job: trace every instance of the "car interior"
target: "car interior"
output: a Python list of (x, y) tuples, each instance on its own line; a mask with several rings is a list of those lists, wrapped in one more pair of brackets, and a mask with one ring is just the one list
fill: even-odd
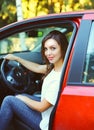
[[(41, 42), (44, 36), (49, 32), (53, 30), (58, 30), (65, 34), (69, 42), (70, 43), (74, 34), (73, 34), (75, 29), (74, 25), (68, 22), (60, 24), (50, 25), (49, 25), (41, 27), (33, 28), (16, 33), (13, 34), (0, 40), (0, 66), (1, 64), (0, 73), (0, 104), (1, 104), (5, 96), (10, 95), (12, 95), (24, 93), (33, 94), (36, 96), (41, 96), (40, 94), (42, 83), (42, 74), (38, 74), (30, 71), (23, 66), (19, 63), (15, 61), (9, 61), (4, 59), (4, 58), (7, 54), (11, 53), (20, 57), (27, 60), (35, 62), (41, 64), (45, 64), (41, 55)], [(8, 130), (34, 130), (28, 126), (17, 117), (15, 116), (14, 120), (13, 121), (13, 126)]]

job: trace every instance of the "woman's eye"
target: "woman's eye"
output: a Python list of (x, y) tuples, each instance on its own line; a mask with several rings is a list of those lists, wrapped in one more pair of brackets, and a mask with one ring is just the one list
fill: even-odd
[(53, 47), (50, 49), (54, 50), (57, 48)]
[(52, 51), (56, 49), (55, 47), (50, 47), (52, 48), (44, 48), (44, 51), (51, 50), (52, 50)]
[(47, 48), (44, 48), (44, 51), (47, 51)]

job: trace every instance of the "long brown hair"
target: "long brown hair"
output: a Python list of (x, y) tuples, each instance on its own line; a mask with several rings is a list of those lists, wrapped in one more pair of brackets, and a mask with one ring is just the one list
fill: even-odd
[(49, 39), (53, 39), (57, 41), (57, 42), (60, 46), (62, 54), (62, 58), (64, 61), (65, 54), (67, 49), (68, 43), (66, 36), (62, 33), (59, 31), (56, 30), (52, 31), (45, 36), (42, 41), (42, 46), (41, 51), (43, 59), (47, 65), (47, 71), (46, 75), (52, 70), (54, 66), (52, 65), (54, 64), (49, 63), (49, 62), (45, 55), (45, 42)]

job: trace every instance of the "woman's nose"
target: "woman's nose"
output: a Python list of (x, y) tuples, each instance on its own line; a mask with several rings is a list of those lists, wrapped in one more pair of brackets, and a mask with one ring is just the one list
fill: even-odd
[(47, 55), (50, 55), (51, 54), (51, 50), (47, 50)]

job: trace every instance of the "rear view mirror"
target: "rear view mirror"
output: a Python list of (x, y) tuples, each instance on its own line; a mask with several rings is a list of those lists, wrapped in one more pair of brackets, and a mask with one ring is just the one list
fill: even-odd
[(43, 36), (43, 32), (42, 31), (32, 30), (27, 32), (28, 37), (42, 37)]

